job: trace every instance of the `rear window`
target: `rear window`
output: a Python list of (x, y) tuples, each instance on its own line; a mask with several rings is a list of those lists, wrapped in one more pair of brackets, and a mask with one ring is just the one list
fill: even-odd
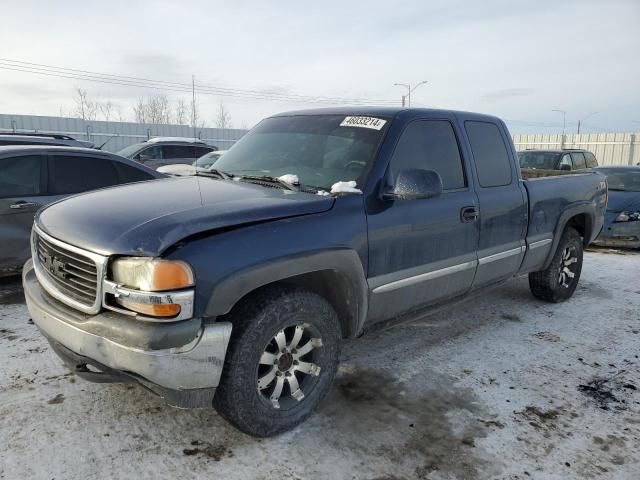
[(585, 152), (584, 155), (585, 155), (587, 168), (594, 168), (598, 166), (598, 164), (596, 158), (594, 154), (590, 152)]
[(117, 171), (121, 182), (126, 183), (149, 180), (155, 178), (155, 177), (148, 172), (120, 162), (112, 162)]
[(118, 184), (119, 180), (115, 169), (108, 159), (84, 156), (69, 156), (57, 155), (53, 157), (53, 170), (50, 174), (50, 188), (53, 194), (72, 194), (114, 185)]
[(508, 152), (499, 128), (493, 123), (474, 121), (467, 121), (465, 124), (477, 170), (479, 183), (481, 187), (494, 187), (507, 185), (511, 184), (512, 178), (511, 164)]
[(163, 159), (173, 159), (192, 158), (196, 158), (196, 154), (193, 146), (189, 145), (163, 145), (162, 149), (163, 154), (162, 155)]

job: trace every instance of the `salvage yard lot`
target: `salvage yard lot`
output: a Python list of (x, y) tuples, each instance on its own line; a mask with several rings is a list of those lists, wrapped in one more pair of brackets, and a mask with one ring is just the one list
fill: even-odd
[(174, 410), (140, 387), (128, 385), (96, 385), (71, 376), (32, 325), (17, 284), (4, 281), (0, 289), (0, 479), (186, 478), (375, 479), (450, 478), (547, 479), (587, 478), (640, 479), (640, 253), (591, 250), (585, 254), (584, 271), (574, 298), (558, 306), (537, 301), (531, 295), (524, 277), (436, 315), (369, 335), (343, 344), (340, 371), (333, 389), (312, 418), (290, 432), (275, 438), (258, 440), (237, 431), (211, 411)]

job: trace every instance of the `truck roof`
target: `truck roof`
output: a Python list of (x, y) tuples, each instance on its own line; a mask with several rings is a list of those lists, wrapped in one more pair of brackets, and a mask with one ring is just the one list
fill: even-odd
[(379, 116), (394, 117), (399, 114), (404, 112), (418, 116), (422, 114), (427, 114), (430, 116), (437, 116), (438, 113), (443, 114), (461, 116), (466, 118), (483, 119), (490, 120), (494, 122), (503, 122), (497, 117), (490, 115), (478, 113), (444, 109), (395, 107), (361, 106), (342, 106), (336, 107), (296, 110), (284, 112), (273, 115), (272, 117), (307, 115), (346, 115)]

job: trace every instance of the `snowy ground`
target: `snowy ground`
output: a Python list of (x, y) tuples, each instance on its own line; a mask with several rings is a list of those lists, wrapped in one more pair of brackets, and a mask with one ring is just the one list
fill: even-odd
[(212, 411), (174, 411), (139, 387), (91, 384), (69, 375), (30, 322), (18, 287), (9, 282), (0, 287), (0, 479), (204, 478), (243, 479), (479, 479), (640, 479), (640, 278), (640, 254), (601, 251), (586, 253), (582, 282), (572, 301), (553, 306), (532, 299), (525, 279), (519, 279), (474, 300), (420, 322), (399, 326), (344, 344), (340, 374), (332, 392), (312, 418), (293, 431), (274, 439), (257, 440), (237, 432)]

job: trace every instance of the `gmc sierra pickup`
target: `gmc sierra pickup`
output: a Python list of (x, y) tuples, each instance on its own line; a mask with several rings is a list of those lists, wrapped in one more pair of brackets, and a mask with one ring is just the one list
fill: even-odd
[(580, 278), (584, 248), (600, 233), (607, 201), (606, 177), (596, 172), (523, 181), (508, 130), (499, 118), (478, 114), (430, 109), (344, 108), (285, 113), (263, 120), (205, 172), (189, 177), (166, 179), (105, 189), (72, 197), (46, 207), (36, 216), (32, 236), (32, 258), (23, 269), (23, 284), (31, 317), (62, 359), (76, 374), (94, 381), (136, 381), (178, 407), (212, 406), (240, 430), (256, 436), (272, 436), (293, 427), (309, 416), (330, 387), (338, 365), (340, 340), (390, 322), (415, 318), (518, 275), (528, 274), (532, 294), (543, 301), (558, 302), (571, 298)]

